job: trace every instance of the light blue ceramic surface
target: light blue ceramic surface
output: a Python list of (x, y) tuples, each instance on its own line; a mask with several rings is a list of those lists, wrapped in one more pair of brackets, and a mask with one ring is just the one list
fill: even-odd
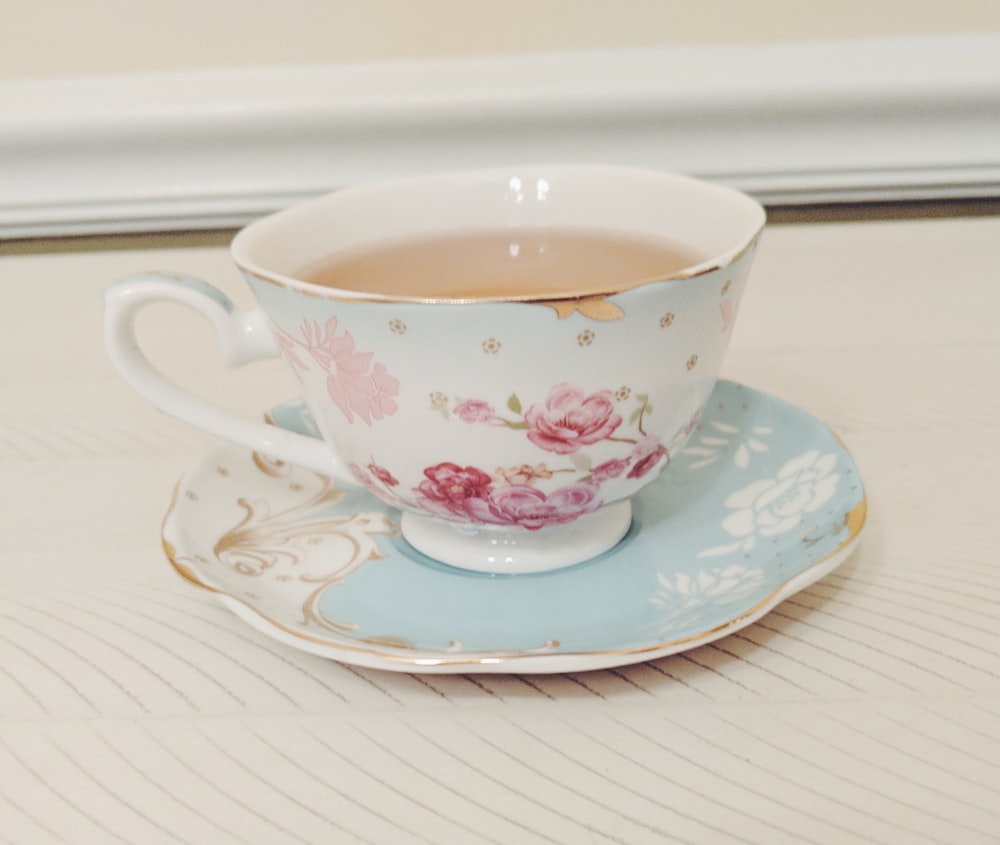
[[(424, 655), (487, 654), (511, 657), (538, 652), (564, 654), (656, 651), (671, 643), (712, 638), (713, 630), (739, 627), (794, 589), (802, 588), (840, 561), (864, 522), (864, 490), (855, 463), (842, 445), (822, 423), (796, 407), (745, 386), (720, 381), (696, 432), (663, 474), (634, 500), (635, 523), (626, 537), (613, 551), (586, 563), (550, 573), (506, 576), (479, 575), (444, 566), (422, 556), (397, 537), (376, 536), (383, 557), (358, 568), (319, 596), (318, 612), (349, 639), (365, 642), (398, 642)], [(276, 408), (271, 415), (282, 426), (309, 432), (311, 424), (300, 404)], [(367, 493), (358, 493), (330, 508), (326, 514), (387, 510)]]

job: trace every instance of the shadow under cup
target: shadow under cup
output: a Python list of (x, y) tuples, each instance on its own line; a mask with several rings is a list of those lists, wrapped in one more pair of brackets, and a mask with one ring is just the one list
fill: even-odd
[[(657, 478), (692, 432), (716, 383), (764, 219), (763, 208), (748, 196), (724, 187), (673, 174), (604, 166), (560, 165), (445, 173), (346, 189), (257, 221), (236, 235), (231, 250), (260, 307), (253, 312), (232, 314), (218, 292), (198, 280), (125, 279), (109, 294), (108, 345), (132, 386), (170, 413), (213, 433), (280, 459), (309, 466), (347, 484), (361, 484), (388, 505), (402, 510), (401, 533), (420, 552), (454, 567), (497, 573), (537, 572), (579, 563), (611, 549), (630, 529), (630, 498)], [(201, 311), (213, 321), (230, 363), (243, 363), (280, 351), (294, 374), (323, 440), (239, 420), (170, 386), (126, 345), (136, 293), (152, 300), (175, 299)], [(496, 270), (495, 252), (473, 247), (478, 237), (510, 257), (522, 249), (554, 259), (539, 273), (527, 272), (505, 287), (482, 281)], [(370, 264), (367, 282), (351, 269), (325, 285), (303, 278), (304, 268), (351, 263)]]

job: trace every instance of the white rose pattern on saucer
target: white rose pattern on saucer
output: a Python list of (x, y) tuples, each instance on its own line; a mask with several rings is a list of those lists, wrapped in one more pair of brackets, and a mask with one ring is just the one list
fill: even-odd
[[(286, 643), (348, 663), (404, 671), (560, 672), (595, 669), (652, 659), (711, 641), (746, 626), (786, 597), (814, 582), (843, 561), (855, 546), (864, 523), (867, 502), (857, 468), (845, 448), (823, 424), (793, 406), (746, 387), (723, 380), (712, 395), (697, 430), (660, 477), (635, 498), (633, 527), (615, 548), (592, 561), (543, 574), (494, 576), (459, 570), (423, 557), (398, 535), (398, 513), (364, 491), (344, 491), (310, 470), (272, 462), (237, 446), (219, 446), (180, 481), (163, 528), (164, 547), (175, 568), (192, 582), (211, 590), (248, 623)], [(303, 405), (295, 403), (272, 410), (273, 422), (300, 431), (313, 431)]]

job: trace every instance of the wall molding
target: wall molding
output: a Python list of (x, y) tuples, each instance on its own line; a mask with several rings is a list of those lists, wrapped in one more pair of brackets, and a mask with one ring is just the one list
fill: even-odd
[(683, 171), (743, 188), (771, 205), (999, 197), (1000, 193), (1000, 34), (749, 46), (716, 45), (422, 61), (11, 81), (0, 83), (0, 238), (234, 226), (309, 196), (358, 182), (427, 170), (544, 160), (616, 162)]

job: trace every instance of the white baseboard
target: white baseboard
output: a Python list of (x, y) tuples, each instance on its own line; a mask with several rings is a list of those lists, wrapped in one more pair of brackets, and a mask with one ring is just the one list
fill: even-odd
[(739, 186), (770, 204), (1000, 197), (1000, 35), (746, 46), (719, 45), (356, 65), (270, 68), (114, 77), (13, 81), (0, 84), (0, 238), (233, 226), (312, 195), (354, 183), (422, 171), (528, 161), (614, 162), (682, 171)]

